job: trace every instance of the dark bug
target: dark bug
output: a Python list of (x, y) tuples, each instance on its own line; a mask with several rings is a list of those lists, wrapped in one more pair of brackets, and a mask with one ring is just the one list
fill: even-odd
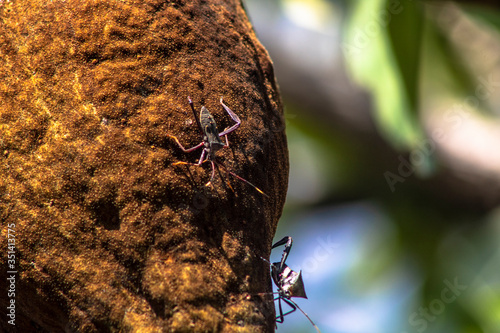
[[(185, 153), (188, 153), (203, 147), (201, 155), (197, 163), (179, 162), (173, 163), (173, 165), (194, 165), (199, 166), (206, 161), (210, 161), (212, 169), (210, 180), (204, 186), (210, 186), (215, 174), (215, 169), (222, 168), (227, 173), (256, 189), (260, 193), (267, 196), (264, 192), (250, 182), (230, 171), (222, 164), (216, 161), (216, 152), (229, 146), (227, 135), (235, 130), (240, 126), (241, 122), (240, 118), (228, 107), (223, 102), (223, 98), (221, 97), (220, 102), (223, 108), (236, 123), (232, 126), (219, 133), (216, 123), (214, 118), (205, 106), (202, 106), (199, 117), (196, 116), (196, 112), (192, 100), (188, 97), (189, 103), (198, 126), (204, 139), (197, 145), (191, 148), (186, 149), (175, 136), (169, 135)], [(224, 136), (225, 138), (225, 144), (220, 138)]]
[[(285, 248), (280, 262), (275, 262), (271, 264), (271, 276), (279, 291), (272, 293), (278, 296), (273, 300), (278, 300), (279, 315), (275, 318), (277, 323), (283, 323), (285, 316), (299, 309), (311, 323), (318, 332), (320, 332), (319, 328), (316, 325), (311, 319), (291, 298), (296, 297), (303, 298), (307, 298), (302, 278), (301, 271), (297, 273), (288, 267), (285, 263), (291, 249), (293, 241), (291, 237), (287, 236), (272, 245), (272, 249), (285, 244)], [(283, 313), (281, 301), (289, 305), (292, 309), (287, 312)]]

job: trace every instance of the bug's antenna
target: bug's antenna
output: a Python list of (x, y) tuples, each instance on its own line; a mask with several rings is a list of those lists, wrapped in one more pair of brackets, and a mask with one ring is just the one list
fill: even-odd
[(264, 258), (259, 256), (260, 260), (261, 259), (270, 265), (272, 265), (272, 263), (268, 260)]
[(286, 300), (294, 304), (304, 315), (307, 318), (317, 331), (318, 333), (322, 333), (321, 332), (317, 326), (307, 314), (307, 313), (302, 310), (293, 300), (289, 299)]
[(223, 168), (226, 173), (228, 173), (234, 177), (247, 184), (251, 186), (260, 193), (265, 196), (268, 197), (268, 195), (261, 190), (256, 186), (245, 179), (239, 176), (233, 172), (229, 170), (223, 165), (219, 163), (214, 163), (217, 165)]
[(194, 109), (194, 104), (189, 96), (188, 97), (188, 101), (192, 110), (194, 117), (200, 130), (202, 134), (204, 134), (202, 126), (200, 121), (197, 115), (196, 114), (195, 107)]

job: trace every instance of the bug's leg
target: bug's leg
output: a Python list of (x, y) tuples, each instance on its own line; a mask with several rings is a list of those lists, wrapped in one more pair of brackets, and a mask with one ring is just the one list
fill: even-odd
[(221, 96), (220, 102), (222, 106), (225, 110), (236, 123), (236, 124), (224, 130), (223, 132), (219, 133), (220, 138), (221, 137), (230, 133), (237, 129), (240, 126), (241, 122), (240, 118), (230, 109), (223, 103), (223, 99)]
[[(200, 166), (204, 161), (205, 156), (206, 152), (205, 148), (202, 152), (202, 153), (198, 162), (199, 163), (195, 163), (183, 162), (181, 161), (173, 163), (172, 165), (191, 165)], [(196, 146), (197, 147), (200, 145)]]
[(285, 245), (286, 244), (285, 248), (291, 248), (293, 240), (292, 239), (290, 236), (286, 236), (279, 241), (272, 245), (272, 248), (274, 248), (281, 245)]
[[(260, 293), (253, 294), (253, 295), (258, 296), (264, 296), (273, 295), (277, 295), (280, 293), (278, 292), (264, 292)], [(275, 301), (278, 298), (274, 298)]]
[[(220, 172), (219, 168), (219, 164), (211, 160), (210, 160), (212, 167), (212, 171), (210, 180), (204, 185), (207, 186), (211, 185), (211, 183), (215, 175), (215, 169), (217, 169), (218, 174), (219, 172), (219, 176), (221, 179), (223, 178)], [(234, 190), (229, 182), (230, 181), (226, 181), (227, 184), (230, 189), (234, 192)]]
[(205, 185), (205, 186), (209, 186), (211, 183), (214, 177), (215, 173), (215, 165), (213, 161), (211, 160), (210, 159), (212, 170), (210, 179)]
[(198, 166), (202, 166), (201, 165), (205, 160), (206, 153), (206, 149), (203, 149), (202, 153), (199, 160), (197, 164)]
[(184, 165), (199, 166), (197, 163), (192, 163), (181, 161), (179, 161), (171, 164), (174, 166), (179, 165)]
[(281, 299), (285, 300), (284, 299), (284, 298), (280, 296), (279, 296), (274, 299), (277, 300), (278, 300), (279, 315), (276, 318), (276, 322), (279, 323), (283, 323), (284, 319), (283, 311), (282, 310)]
[(204, 144), (204, 142), (202, 142), (199, 144), (193, 147), (187, 149), (179, 142), (178, 138), (172, 135), (166, 135), (169, 137), (173, 139), (174, 139), (177, 144), (181, 149), (183, 152), (187, 153), (195, 150), (201, 148)]
[(289, 311), (281, 315), (283, 316), (283, 317), (294, 312), (297, 308), (296, 304), (292, 301), (286, 298), (282, 298), (284, 302), (288, 304), (292, 309)]
[(286, 236), (283, 238), (274, 244), (273, 244), (272, 248), (274, 248), (281, 245), (285, 245), (285, 249), (284, 249), (280, 265), (280, 270), (283, 268), (287, 258), (292, 246), (293, 241), (291, 237), (287, 236)]

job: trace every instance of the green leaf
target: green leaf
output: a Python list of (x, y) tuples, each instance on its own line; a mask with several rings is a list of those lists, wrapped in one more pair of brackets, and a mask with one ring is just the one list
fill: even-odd
[(423, 15), (421, 7), (413, 1), (401, 1), (375, 0), (373, 1), (357, 1), (353, 8), (352, 16), (347, 21), (344, 43), (342, 45), (350, 71), (356, 81), (370, 92), (374, 99), (375, 111), (375, 118), (382, 133), (395, 148), (410, 150), (415, 147), (423, 140), (424, 136), (417, 117), (418, 109), (418, 88), (421, 28)]

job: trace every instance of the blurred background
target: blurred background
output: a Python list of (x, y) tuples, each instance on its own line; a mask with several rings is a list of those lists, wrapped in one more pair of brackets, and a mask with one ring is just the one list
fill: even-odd
[[(294, 299), (323, 332), (369, 333), (500, 332), (500, 198), (500, 3), (492, 1), (286, 0), (246, 0), (245, 5), (258, 36), (271, 55), (285, 104), (291, 169), (287, 203), (274, 240), (289, 234), (295, 243), (287, 262), (293, 270), (302, 270), (308, 299)], [(315, 332), (314, 328), (297, 310), (278, 325), (278, 332)], [(283, 247), (273, 250), (271, 259), (278, 262)]]

